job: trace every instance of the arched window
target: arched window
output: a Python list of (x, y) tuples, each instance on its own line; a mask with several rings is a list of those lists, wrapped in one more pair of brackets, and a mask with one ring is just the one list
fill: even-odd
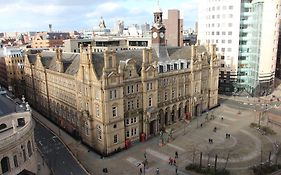
[(29, 140), (27, 144), (28, 152), (28, 156), (31, 157), (32, 153), (31, 142)]
[(3, 157), (5, 158), (2, 158), (1, 162), (1, 166), (2, 172), (3, 174), (10, 171), (10, 167), (9, 158), (7, 157)]
[(102, 138), (102, 131), (100, 125), (97, 125), (97, 129), (96, 127), (97, 131), (97, 137), (100, 141)]

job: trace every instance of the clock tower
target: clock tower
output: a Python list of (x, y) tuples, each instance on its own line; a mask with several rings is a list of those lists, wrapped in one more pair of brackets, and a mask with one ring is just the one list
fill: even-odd
[(161, 46), (165, 46), (166, 44), (165, 33), (166, 29), (162, 22), (162, 14), (163, 16), (162, 10), (161, 10), (158, 5), (158, 9), (154, 12), (154, 22), (151, 29), (152, 35), (152, 45), (157, 46), (155, 45)]

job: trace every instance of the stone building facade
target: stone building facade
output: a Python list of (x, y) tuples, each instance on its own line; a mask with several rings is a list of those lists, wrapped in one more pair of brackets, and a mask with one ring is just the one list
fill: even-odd
[(34, 139), (34, 122), (32, 121), (31, 112), (26, 110), (24, 107), (23, 111), (19, 111), (2, 116), (0, 116), (0, 137), (1, 141), (0, 146), (0, 162), (1, 166), (0, 170), (0, 174), (18, 174), (26, 170), (33, 173), (37, 173), (37, 160), (36, 147)]
[(24, 86), (24, 58), (22, 49), (10, 47), (12, 48), (3, 47), (3, 53), (2, 57), (0, 54), (0, 85), (2, 85), (16, 96), (20, 97), (25, 93)]
[(26, 89), (28, 100), (36, 109), (65, 129), (99, 152), (107, 155), (124, 148), (130, 142), (140, 141), (154, 136), (167, 126), (186, 118), (190, 119), (218, 105), (218, 62), (214, 45), (202, 46), (175, 47), (171, 48), (164, 45), (165, 29), (162, 25), (162, 12), (157, 12), (155, 18), (156, 27), (151, 29), (156, 35), (152, 41), (153, 47), (137, 50), (113, 50), (109, 48), (103, 52), (94, 52), (92, 46), (80, 47), (80, 53), (64, 53), (60, 50), (53, 52), (44, 51), (39, 54), (28, 54), (25, 59)]

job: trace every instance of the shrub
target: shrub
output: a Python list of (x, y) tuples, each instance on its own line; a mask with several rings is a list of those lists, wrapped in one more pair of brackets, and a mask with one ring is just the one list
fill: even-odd
[(250, 126), (251, 127), (253, 128), (258, 126), (258, 124), (256, 123), (251, 123)]

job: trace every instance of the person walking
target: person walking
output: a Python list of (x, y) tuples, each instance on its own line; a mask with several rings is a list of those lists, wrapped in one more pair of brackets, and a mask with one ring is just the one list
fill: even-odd
[(159, 168), (156, 169), (156, 174), (159, 175), (160, 171), (159, 172)]
[(178, 166), (176, 166), (175, 169), (176, 175), (178, 175)]
[(171, 157), (169, 157), (169, 165), (172, 165), (172, 161), (173, 162)]
[(174, 158), (173, 163), (176, 167), (176, 159), (175, 160)]
[(140, 168), (140, 175), (142, 175), (142, 168)]
[(175, 159), (179, 158), (178, 157), (178, 152), (176, 150), (175, 155)]

